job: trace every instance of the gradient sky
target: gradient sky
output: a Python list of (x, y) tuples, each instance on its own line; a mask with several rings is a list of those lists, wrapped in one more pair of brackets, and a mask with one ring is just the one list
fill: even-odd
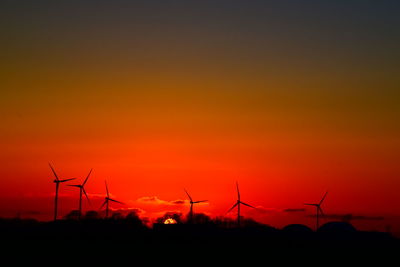
[[(350, 213), (369, 216), (384, 216), (389, 219), (369, 226), (378, 229), (400, 221), (392, 219), (400, 216), (400, 123), (400, 5), (399, 1), (177, 1), (162, 0), (124, 1), (19, 1), (3, 0), (0, 4), (0, 115), (0, 216), (14, 216), (18, 213), (51, 218), (53, 185), (48, 162), (52, 162), (60, 176), (83, 178), (91, 167), (95, 169), (86, 189), (94, 200), (93, 210), (100, 205), (106, 179), (115, 198), (127, 203), (126, 208), (141, 208), (143, 216), (152, 217), (168, 210), (188, 210), (188, 205), (175, 205), (174, 201), (186, 198), (182, 188), (186, 188), (198, 199), (207, 199), (211, 202), (196, 209), (214, 216), (224, 214), (235, 202), (235, 181), (239, 181), (245, 201), (261, 208), (259, 212), (242, 210), (246, 215), (276, 226), (298, 222), (312, 224), (311, 210), (289, 215), (284, 209), (302, 209), (304, 202), (316, 202), (329, 188), (330, 194), (325, 203), (325, 213)], [(77, 191), (62, 186), (60, 208), (63, 215), (76, 206)]]

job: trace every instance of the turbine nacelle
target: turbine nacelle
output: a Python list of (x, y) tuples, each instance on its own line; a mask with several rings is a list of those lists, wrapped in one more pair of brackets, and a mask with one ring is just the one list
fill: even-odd
[(208, 200), (194, 201), (193, 200), (189, 193), (185, 190), (187, 189), (184, 189), (184, 190), (187, 195), (189, 199), (189, 202), (191, 205), (201, 203), (208, 202)]
[[(79, 188), (79, 214), (78, 218), (80, 219), (81, 214), (82, 212), (82, 193), (84, 194), (89, 204), (91, 204), (88, 196), (84, 187), (84, 186), (89, 178), (91, 174), (93, 169), (92, 168), (86, 178), (82, 184), (79, 184), (67, 185), (71, 187)], [(63, 181), (66, 181), (71, 180), (69, 179), (65, 180)], [(59, 180), (58, 182), (64, 182)]]
[(105, 180), (106, 193), (106, 197), (104, 198), (105, 200), (101, 206), (100, 209), (102, 209), (105, 205), (106, 207), (106, 218), (108, 217), (109, 207), (109, 201), (117, 203), (124, 205), (125, 204), (121, 202), (113, 199), (111, 198), (110, 197), (110, 196), (107, 183)]
[(238, 182), (236, 182), (237, 196), (238, 198), (235, 204), (229, 209), (227, 213), (228, 213), (233, 210), (233, 209), (237, 207), (237, 220), (238, 228), (240, 225), (240, 205), (244, 205), (254, 209), (256, 209), (256, 208), (248, 204), (241, 201), (241, 196), (240, 194)]
[(186, 190), (185, 188), (184, 190), (187, 195), (188, 196), (190, 205), (189, 222), (192, 222), (193, 218), (193, 208), (194, 204), (197, 204), (207, 202), (208, 200), (193, 201), (192, 197), (190, 195)]
[(315, 207), (316, 209), (316, 227), (317, 231), (319, 227), (319, 219), (320, 213), (323, 216), (325, 216), (322, 208), (321, 207), (321, 206), (325, 199), (328, 193), (328, 191), (327, 191), (322, 198), (319, 203), (304, 203), (304, 205), (311, 206)]
[(74, 178), (60, 180), (55, 170), (51, 164), (49, 162), (49, 167), (50, 167), (55, 178), (52, 182), (56, 184), (56, 189), (54, 201), (54, 221), (58, 220), (57, 219), (58, 203), (58, 192), (60, 183), (61, 183), (69, 181), (76, 179)]
[(200, 201), (191, 201), (190, 204), (193, 204), (191, 205), (201, 203), (208, 202), (208, 200), (202, 200)]
[(73, 180), (77, 179), (75, 178), (69, 178), (71, 179), (58, 180), (56, 179), (52, 181), (55, 183), (61, 183)]

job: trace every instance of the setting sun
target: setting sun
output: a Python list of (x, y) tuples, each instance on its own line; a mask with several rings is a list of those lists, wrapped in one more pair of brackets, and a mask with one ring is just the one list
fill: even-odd
[(177, 221), (175, 219), (169, 218), (165, 220), (164, 223), (165, 224), (177, 224)]

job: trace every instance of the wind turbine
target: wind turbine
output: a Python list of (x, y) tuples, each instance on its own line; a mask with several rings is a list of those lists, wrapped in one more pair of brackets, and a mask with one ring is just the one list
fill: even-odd
[(323, 211), (321, 207), (321, 206), (326, 197), (328, 193), (328, 191), (327, 191), (322, 198), (319, 203), (306, 203), (303, 205), (314, 206), (316, 209), (316, 230), (320, 229), (319, 228), (319, 218), (320, 212), (323, 217), (324, 215)]
[(67, 186), (75, 187), (79, 188), (79, 210), (78, 219), (82, 218), (81, 217), (82, 209), (82, 193), (84, 193), (90, 205), (90, 201), (84, 187), (89, 178), (91, 174), (93, 169), (92, 168), (86, 178), (82, 184), (69, 185)]
[(232, 210), (237, 206), (237, 224), (239, 228), (240, 226), (240, 205), (242, 204), (249, 207), (256, 209), (256, 208), (252, 206), (241, 201), (239, 187), (238, 182), (236, 182), (236, 186), (238, 198), (237, 201), (232, 208), (229, 209), (227, 213), (228, 213)]
[(190, 209), (189, 218), (189, 222), (192, 222), (193, 220), (193, 205), (196, 204), (206, 202), (209, 200), (193, 201), (193, 199), (192, 198), (186, 190), (185, 188), (184, 190), (186, 193), (190, 201)]
[(107, 187), (107, 182), (105, 181), (106, 192), (107, 194), (105, 198), (105, 200), (101, 207), (100, 206), (100, 210), (105, 204), (106, 206), (106, 218), (108, 218), (109, 208), (109, 201), (115, 202), (121, 204), (125, 204), (123, 203), (118, 201), (110, 198), (109, 196), (108, 185)]
[(61, 183), (69, 181), (76, 179), (74, 178), (60, 180), (52, 165), (49, 162), (49, 165), (55, 177), (55, 180), (52, 182), (54, 182), (56, 186), (54, 204), (54, 221), (58, 220), (57, 219), (58, 205), (58, 194), (60, 182)]

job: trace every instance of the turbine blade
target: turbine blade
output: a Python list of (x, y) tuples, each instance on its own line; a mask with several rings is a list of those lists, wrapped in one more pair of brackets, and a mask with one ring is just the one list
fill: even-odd
[(77, 179), (75, 178), (71, 178), (69, 179), (59, 180), (59, 182), (66, 182), (69, 181)]
[(105, 206), (108, 201), (107, 198), (103, 203), (100, 208), (101, 209)]
[(319, 203), (319, 205), (321, 205), (325, 199), (328, 193), (328, 191), (327, 191)]
[(88, 175), (82, 185), (83, 187), (85, 185), (91, 174), (93, 169), (91, 169)]
[(197, 201), (193, 202), (194, 204), (201, 203), (208, 202), (208, 200), (200, 200), (202, 201)]
[(249, 207), (256, 209), (256, 208), (246, 203), (242, 202), (239, 202), (242, 204)]
[(112, 199), (109, 198), (110, 201), (115, 202), (120, 204), (124, 204), (123, 205), (125, 204), (121, 202), (116, 200)]
[(59, 179), (52, 165), (49, 163), (49, 165), (57, 181), (59, 180)]
[(109, 194), (107, 182), (105, 180), (105, 185), (106, 189), (107, 197), (109, 197)]
[(80, 188), (81, 185), (66, 185), (72, 187), (76, 187)]
[(313, 206), (317, 206), (319, 204), (317, 204), (303, 203), (305, 204), (303, 205)]
[(85, 189), (83, 187), (82, 190), (84, 194), (85, 195), (87, 200), (89, 204), (90, 206), (91, 204), (90, 200), (87, 194)]
[(240, 194), (238, 182), (236, 182), (236, 186), (238, 198), (239, 201), (240, 199)]
[(319, 206), (317, 206), (317, 208), (321, 214), (321, 215), (325, 217), (325, 215), (321, 207)]
[(194, 202), (193, 201), (191, 197), (187, 191), (186, 190), (185, 188), (184, 191), (185, 191), (187, 195), (190, 200), (190, 202)]
[(240, 202), (236, 202), (233, 207), (228, 210), (227, 213), (228, 213), (234, 209), (238, 204)]

